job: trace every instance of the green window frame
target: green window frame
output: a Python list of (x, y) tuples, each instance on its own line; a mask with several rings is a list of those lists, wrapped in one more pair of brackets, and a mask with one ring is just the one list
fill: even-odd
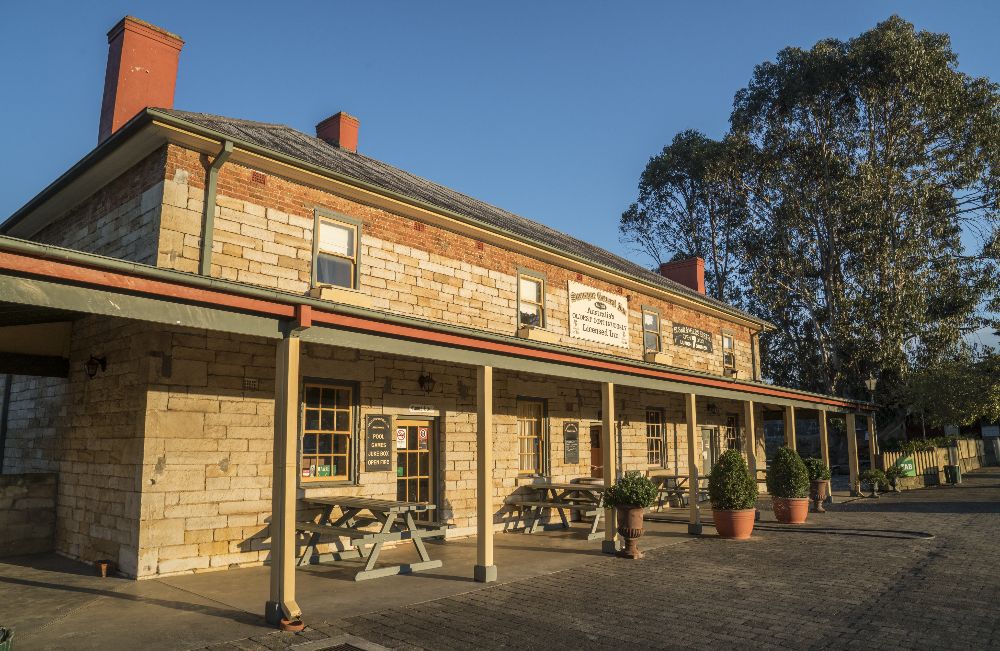
[(357, 290), (360, 282), (360, 245), (362, 234), (362, 222), (339, 213), (316, 207), (314, 217), (311, 285), (315, 287), (325, 285)]

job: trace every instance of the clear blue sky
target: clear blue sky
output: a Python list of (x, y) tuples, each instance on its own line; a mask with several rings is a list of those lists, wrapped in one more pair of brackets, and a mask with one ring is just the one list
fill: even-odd
[(360, 149), (367, 154), (649, 264), (618, 242), (617, 220), (632, 199), (644, 163), (681, 129), (696, 128), (716, 137), (725, 131), (734, 93), (748, 82), (755, 64), (772, 58), (784, 45), (809, 46), (824, 37), (850, 38), (896, 12), (922, 29), (950, 33), (963, 71), (1000, 80), (1000, 2), (783, 2), (367, 2), (102, 2), (22, 2), (5, 4), (0, 23), (0, 114), (6, 127), (4, 155), (0, 159), (0, 220), (5, 218), (95, 146), (107, 48), (105, 31), (129, 12), (184, 37), (175, 107), (287, 124), (312, 134), (316, 122), (341, 109), (361, 118)]

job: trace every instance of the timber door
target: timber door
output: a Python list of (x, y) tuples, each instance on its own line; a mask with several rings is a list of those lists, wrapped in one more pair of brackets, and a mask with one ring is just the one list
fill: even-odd
[(601, 434), (602, 426), (593, 424), (590, 428), (590, 457), (591, 477), (596, 478), (603, 478), (603, 461), (601, 443)]
[[(436, 504), (436, 434), (433, 420), (421, 420), (399, 419), (395, 423), (397, 461), (396, 465), (397, 477), (397, 500), (404, 501)], [(417, 519), (430, 519), (431, 512), (416, 513)]]

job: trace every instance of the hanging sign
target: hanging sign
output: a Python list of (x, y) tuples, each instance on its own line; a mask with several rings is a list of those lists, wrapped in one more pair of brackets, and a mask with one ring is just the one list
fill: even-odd
[(392, 467), (391, 445), (392, 437), (391, 416), (379, 414), (367, 414), (365, 420), (365, 437), (366, 443), (365, 466), (368, 471), (391, 471)]
[(672, 327), (673, 341), (675, 345), (688, 347), (692, 349), (711, 353), (713, 350), (712, 339), (712, 335), (708, 332), (696, 328), (675, 323)]
[(418, 427), (418, 445), (419, 449), (424, 450), (428, 449), (428, 445), (429, 427)]
[(396, 429), (396, 449), (407, 449), (407, 431), (405, 427), (401, 427)]
[(605, 292), (573, 281), (568, 281), (569, 333), (573, 338), (621, 347), (629, 347), (628, 323), (628, 306), (626, 297)]
[(569, 464), (579, 464), (579, 423), (575, 421), (564, 421), (563, 425), (564, 447), (564, 463)]

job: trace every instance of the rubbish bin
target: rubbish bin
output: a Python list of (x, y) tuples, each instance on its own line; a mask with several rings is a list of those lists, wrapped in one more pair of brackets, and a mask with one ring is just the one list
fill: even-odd
[(0, 628), (0, 651), (13, 651), (14, 647), (13, 630), (1, 627)]
[(960, 465), (954, 464), (944, 465), (944, 468), (946, 482), (953, 485), (961, 483), (961, 469)]

